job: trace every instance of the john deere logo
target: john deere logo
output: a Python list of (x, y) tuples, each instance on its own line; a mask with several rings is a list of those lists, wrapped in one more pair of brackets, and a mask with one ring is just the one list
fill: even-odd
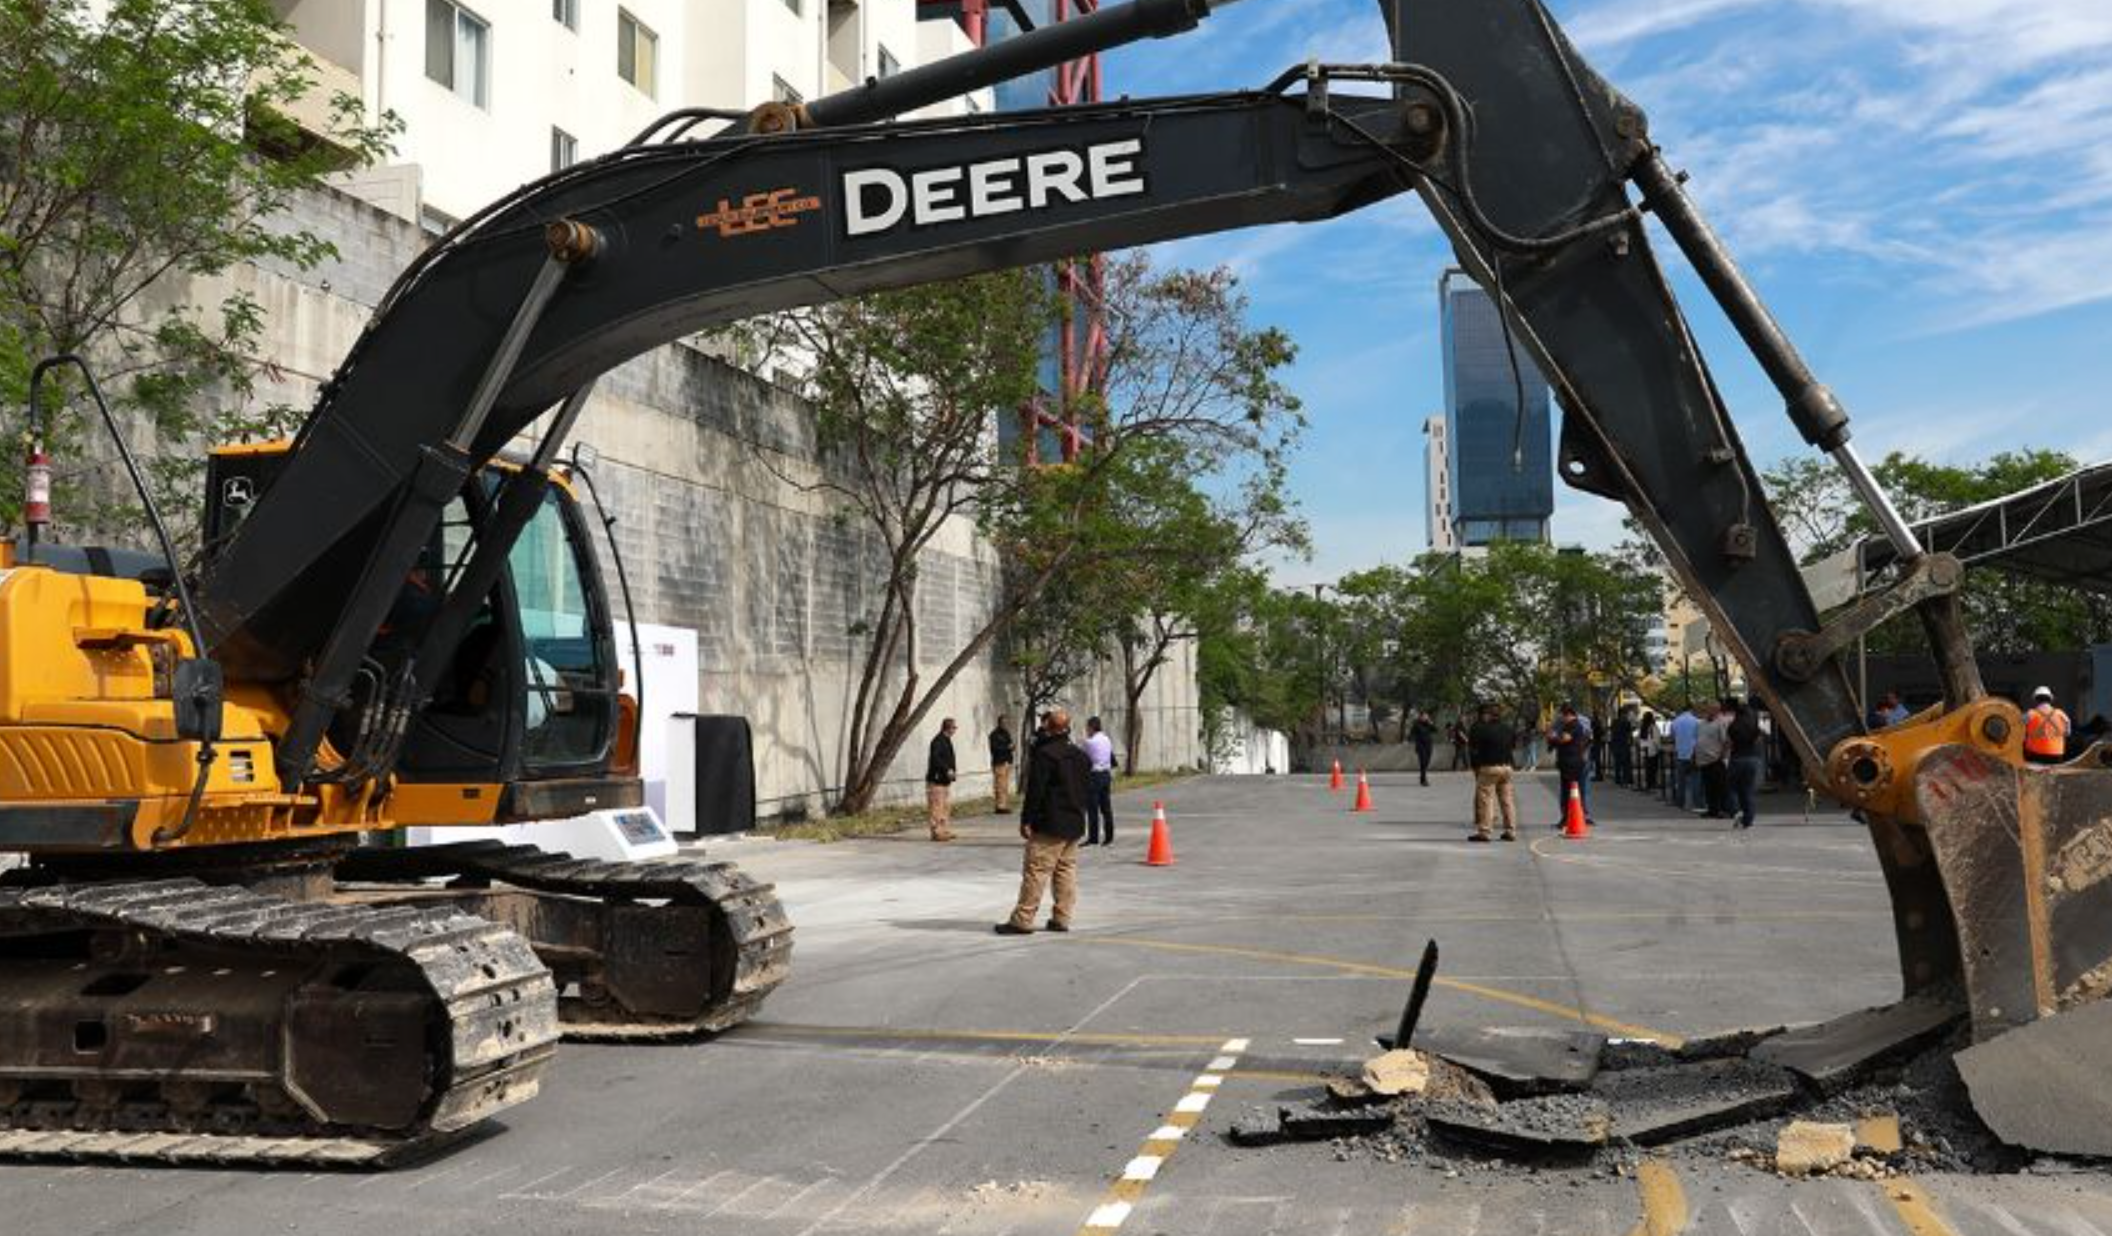
[(732, 237), (797, 226), (799, 214), (819, 210), (821, 203), (818, 196), (800, 196), (797, 189), (788, 187), (772, 191), (746, 195), (737, 204), (725, 199), (720, 200), (715, 211), (696, 217), (696, 226), (699, 231), (714, 229), (720, 237)]

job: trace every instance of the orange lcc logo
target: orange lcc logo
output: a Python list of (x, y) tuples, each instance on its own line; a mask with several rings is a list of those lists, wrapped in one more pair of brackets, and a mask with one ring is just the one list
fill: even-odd
[(796, 226), (799, 221), (798, 215), (820, 209), (819, 196), (801, 196), (796, 188), (787, 187), (771, 191), (746, 195), (736, 204), (720, 198), (716, 211), (696, 217), (697, 230), (715, 228), (720, 237), (730, 237)]

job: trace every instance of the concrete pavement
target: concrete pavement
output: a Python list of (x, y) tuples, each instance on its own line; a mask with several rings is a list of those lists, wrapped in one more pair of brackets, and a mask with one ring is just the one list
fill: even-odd
[[(1579, 1172), (1460, 1171), (1343, 1157), (1327, 1144), (1240, 1150), (1221, 1137), (1242, 1106), (1310, 1093), (1319, 1073), (1365, 1056), (1370, 1036), (1393, 1027), (1424, 940), (1438, 938), (1444, 955), (1426, 1026), (1591, 1024), (1613, 1033), (1670, 1038), (1748, 1024), (1811, 1020), (1892, 998), (1898, 987), (1883, 884), (1859, 826), (1777, 797), (1759, 829), (1740, 835), (1603, 784), (1593, 807), (1603, 827), (1586, 843), (1555, 840), (1552, 778), (1522, 784), (1527, 839), (1515, 845), (1466, 845), (1467, 778), (1447, 773), (1422, 790), (1410, 774), (1375, 777), (1376, 812), (1357, 816), (1317, 778), (1205, 778), (1120, 797), (1120, 844), (1084, 853), (1079, 929), (1069, 936), (993, 937), (1016, 889), (1019, 844), (1008, 819), (967, 820), (949, 847), (908, 834), (824, 846), (744, 840), (709, 847), (777, 884), (799, 931), (792, 977), (752, 1024), (707, 1045), (565, 1048), (542, 1095), (481, 1138), (419, 1167), (374, 1176), (31, 1166), (0, 1167), (0, 1214), (9, 1233), (199, 1232), (667, 1233), (802, 1236), (856, 1232), (945, 1234), (1204, 1233), (1884, 1233), (2112, 1233), (2112, 1179), (2101, 1174), (1788, 1183), (1733, 1164), (1678, 1161), (1635, 1178)], [(1141, 866), (1150, 798), (1167, 801), (1178, 864)]]

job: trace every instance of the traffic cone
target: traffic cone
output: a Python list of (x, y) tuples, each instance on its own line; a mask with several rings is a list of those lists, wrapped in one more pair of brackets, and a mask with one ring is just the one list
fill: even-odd
[(1344, 786), (1344, 779), (1340, 762), (1337, 758), (1333, 762), (1328, 788), (1330, 792), (1340, 791)]
[(1370, 812), (1374, 809), (1368, 781), (1365, 773), (1360, 768), (1357, 778), (1356, 797), (1352, 812)]
[(1590, 835), (1577, 783), (1572, 782), (1569, 787), (1568, 797), (1565, 812), (1563, 835), (1566, 839), (1585, 839)]
[(1170, 839), (1170, 833), (1162, 802), (1154, 802), (1154, 813), (1144, 866), (1171, 866), (1175, 861)]

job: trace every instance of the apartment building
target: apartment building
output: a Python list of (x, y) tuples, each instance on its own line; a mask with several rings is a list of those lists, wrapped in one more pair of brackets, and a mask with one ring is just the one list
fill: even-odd
[[(685, 105), (744, 109), (765, 101), (810, 99), (971, 47), (960, 27), (948, 20), (918, 21), (916, 0), (274, 0), (274, 8), (317, 64), (318, 105), (339, 91), (360, 99), (370, 117), (392, 112), (404, 125), (391, 163), (348, 175), (341, 187), (397, 215), (441, 229), (526, 181), (624, 144), (659, 115)], [(941, 114), (989, 107), (987, 93), (932, 110)]]

